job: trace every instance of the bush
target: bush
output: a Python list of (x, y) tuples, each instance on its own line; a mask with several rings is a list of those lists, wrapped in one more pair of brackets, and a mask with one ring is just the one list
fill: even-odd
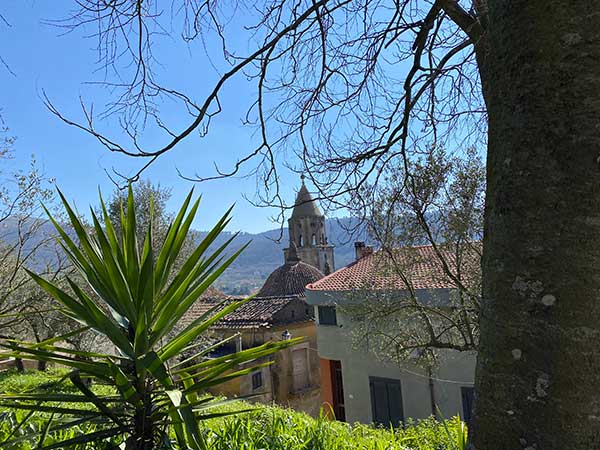
[[(207, 450), (199, 424), (205, 417), (211, 417), (212, 404), (207, 389), (270, 364), (257, 362), (281, 349), (296, 345), (301, 339), (273, 341), (218, 358), (206, 357), (211, 348), (203, 348), (195, 343), (214, 324), (248, 300), (224, 303), (196, 318), (181, 330), (178, 324), (180, 320), (245, 247), (227, 257), (224, 252), (235, 235), (213, 252), (207, 251), (231, 220), (229, 209), (213, 228), (178, 265), (182, 249), (199, 206), (200, 199), (193, 200), (193, 190), (186, 198), (179, 212), (173, 219), (164, 238), (157, 243), (151, 206), (144, 238), (138, 237), (138, 223), (133, 191), (130, 185), (126, 206), (122, 205), (119, 218), (111, 218), (101, 197), (102, 217), (91, 211), (93, 227), (87, 227), (59, 191), (70, 220), (70, 228), (64, 228), (50, 215), (64, 252), (78, 270), (78, 279), (47, 280), (28, 270), (29, 275), (61, 305), (61, 313), (83, 325), (63, 335), (40, 342), (1, 341), (0, 346), (6, 349), (0, 356), (34, 360), (70, 368), (68, 377), (79, 392), (67, 393), (49, 391), (42, 386), (34, 392), (0, 393), (0, 407), (26, 412), (23, 421), (14, 425), (19, 432), (29, 432), (30, 440), (38, 439), (38, 450), (45, 450), (89, 443), (94, 445), (110, 438), (116, 441), (126, 440), (125, 450), (153, 450), (172, 447)], [(65, 339), (85, 332), (91, 329), (112, 345), (110, 353), (78, 351), (62, 344)], [(27, 425), (31, 410), (48, 413), (46, 426), (31, 429)], [(83, 432), (71, 438), (55, 441), (61, 433), (75, 429), (83, 423), (98, 427), (95, 432)], [(112, 387), (107, 394), (89, 390), (89, 380)], [(13, 447), (14, 435), (0, 442), (0, 448)], [(180, 361), (183, 354), (196, 363), (184, 366)], [(239, 369), (240, 365), (248, 362), (255, 365)]]
[[(361, 424), (350, 425), (345, 423), (332, 421), (324, 417), (314, 419), (303, 413), (275, 406), (256, 407), (253, 412), (232, 416), (212, 418), (202, 422), (209, 450), (396, 450), (459, 450), (462, 435), (461, 422), (455, 419), (440, 422), (432, 418), (424, 420), (407, 422), (404, 427), (396, 429), (377, 428)], [(23, 374), (12, 372), (0, 374), (0, 392), (29, 392), (44, 386), (62, 392), (69, 392), (77, 390), (68, 379), (58, 382), (67, 372), (59, 370), (48, 372), (27, 372)], [(0, 424), (0, 442), (5, 439), (25, 413), (21, 411), (3, 411)], [(75, 429), (64, 430), (60, 436), (54, 437), (53, 441), (58, 442), (81, 433), (95, 431), (94, 426), (81, 424)], [(250, 406), (242, 401), (217, 407), (212, 413), (218, 413), (246, 409)], [(48, 415), (37, 412), (38, 420), (30, 421), (30, 425), (41, 431)], [(106, 443), (100, 443), (69, 447), (69, 450), (94, 449), (106, 447)], [(22, 450), (35, 448), (36, 443), (23, 441), (15, 448)], [(95, 386), (95, 390), (107, 391), (108, 386)], [(52, 441), (48, 437), (46, 444)]]
[[(5, 395), (45, 391), (51, 394), (71, 394), (79, 392), (67, 376), (69, 372), (64, 369), (49, 369), (45, 371), (39, 371), (33, 370), (22, 373), (15, 370), (0, 373), (0, 392)], [(42, 433), (50, 415), (40, 411), (33, 412), (21, 410), (0, 409), (0, 442), (21, 437), (22, 441), (17, 442), (14, 448), (18, 450), (29, 450), (35, 448), (37, 443), (27, 437), (33, 433)], [(45, 440), (46, 446), (80, 435), (96, 431), (97, 425), (82, 423), (64, 429), (54, 433)], [(96, 385), (92, 389), (96, 394), (103, 395), (114, 394), (114, 389), (108, 386)], [(69, 450), (84, 450), (107, 447), (105, 442), (98, 445), (76, 445), (69, 447)], [(47, 403), (64, 407), (73, 407), (77, 404), (62, 402)], [(23, 423), (28, 414), (32, 414), (33, 420)]]
[(209, 441), (211, 450), (228, 450), (232, 449), (259, 450), (403, 450), (458, 450), (456, 443), (459, 439), (460, 431), (460, 421), (453, 420), (443, 423), (432, 418), (419, 421), (411, 421), (401, 428), (394, 429), (376, 428), (370, 425), (358, 424), (351, 425), (346, 423), (331, 421), (324, 417), (313, 419), (305, 414), (273, 406), (262, 408), (256, 412), (209, 421)]

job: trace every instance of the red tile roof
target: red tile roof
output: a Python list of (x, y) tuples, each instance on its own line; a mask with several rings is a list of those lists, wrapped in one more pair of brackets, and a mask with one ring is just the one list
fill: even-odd
[[(265, 327), (301, 321), (312, 320), (309, 316), (298, 315), (294, 320), (282, 318), (279, 313), (291, 303), (296, 302), (300, 302), (304, 303), (304, 300), (298, 296), (284, 296), (280, 297), (255, 297), (231, 313), (215, 324), (214, 329), (243, 329)], [(195, 302), (181, 319), (179, 324), (184, 327), (207, 312), (213, 307), (217, 307), (217, 311), (239, 298), (231, 298), (224, 300), (221, 298), (200, 298)]]
[(479, 260), (478, 253), (480, 246), (479, 242), (469, 246), (468, 250), (462, 254), (460, 264), (456, 263), (457, 259), (454, 253), (449, 249), (440, 249), (443, 258), (438, 257), (433, 246), (420, 246), (396, 249), (391, 252), (380, 250), (366, 256), (307, 286), (307, 290), (322, 291), (347, 291), (360, 289), (383, 290), (405, 290), (412, 286), (413, 289), (449, 289), (456, 288), (457, 284), (447, 275), (443, 268), (442, 261), (446, 262), (449, 270), (454, 276), (458, 275), (457, 266), (462, 272), (479, 273)]

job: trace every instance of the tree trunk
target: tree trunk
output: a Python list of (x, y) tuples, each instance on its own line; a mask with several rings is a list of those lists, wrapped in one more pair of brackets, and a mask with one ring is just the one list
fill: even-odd
[(126, 442), (125, 450), (154, 450), (154, 428), (150, 416), (151, 412), (148, 408), (142, 407), (141, 409), (137, 410), (134, 416), (134, 423), (133, 432)]
[(143, 392), (142, 399), (142, 404), (136, 408), (133, 419), (133, 429), (131, 434), (126, 441), (125, 450), (154, 450), (155, 427), (151, 416), (154, 410), (154, 405), (152, 399), (152, 395), (148, 385), (144, 379), (140, 380), (135, 373), (132, 378), (136, 381), (138, 393)]
[(485, 37), (488, 53), (479, 55), (480, 69), (489, 116), (488, 176), (483, 268), (483, 296), (480, 347), (476, 380), (476, 400), (471, 445), (478, 450), (551, 449), (587, 450), (600, 447), (600, 2), (587, 0), (488, 0), (489, 28)]

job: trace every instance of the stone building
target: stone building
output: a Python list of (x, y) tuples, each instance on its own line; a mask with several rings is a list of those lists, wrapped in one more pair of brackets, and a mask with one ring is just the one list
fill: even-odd
[[(212, 332), (216, 338), (224, 339), (235, 335), (239, 336), (219, 350), (220, 355), (260, 345), (266, 342), (298, 337), (305, 337), (305, 342), (269, 357), (273, 364), (219, 386), (215, 389), (216, 393), (232, 396), (254, 395), (253, 400), (268, 403), (273, 402), (318, 416), (321, 405), (319, 357), (316, 346), (316, 331), (313, 308), (305, 302), (305, 286), (321, 279), (324, 275), (323, 270), (330, 271), (334, 269), (333, 247), (327, 243), (325, 220), (305, 186), (303, 181), (289, 222), (290, 228), (290, 239), (288, 247), (284, 251), (284, 264), (271, 273), (256, 296), (212, 327)], [(182, 320), (182, 325), (190, 323), (217, 305), (224, 305), (235, 299), (204, 298), (197, 301)], [(268, 360), (260, 360), (252, 363), (254, 365)]]
[(322, 272), (327, 275), (335, 270), (334, 255), (334, 246), (329, 244), (326, 232), (325, 216), (322, 214), (312, 196), (306, 187), (304, 180), (304, 176), (302, 176), (302, 182), (296, 198), (295, 204), (291, 216), (288, 220), (289, 242), (289, 247), (284, 250), (286, 259), (292, 245), (295, 246), (298, 257), (300, 261), (318, 268)]

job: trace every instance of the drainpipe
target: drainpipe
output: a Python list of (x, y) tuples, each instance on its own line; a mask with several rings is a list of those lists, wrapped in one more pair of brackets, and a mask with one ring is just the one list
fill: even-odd
[(431, 366), (427, 366), (427, 372), (429, 388), (430, 398), (431, 409), (431, 413), (434, 417), (438, 418), (438, 414), (436, 401), (435, 397), (434, 384), (433, 375)]

